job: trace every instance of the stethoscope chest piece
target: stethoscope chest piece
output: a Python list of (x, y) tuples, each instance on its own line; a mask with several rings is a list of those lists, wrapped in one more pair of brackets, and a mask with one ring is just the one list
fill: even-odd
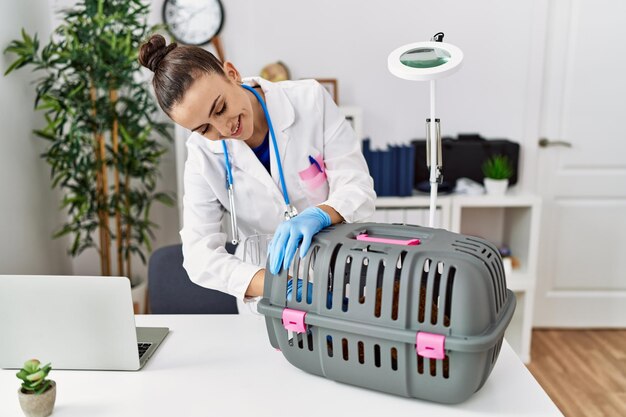
[(292, 205), (288, 205), (284, 213), (284, 218), (285, 220), (289, 220), (298, 215), (298, 212), (296, 208)]

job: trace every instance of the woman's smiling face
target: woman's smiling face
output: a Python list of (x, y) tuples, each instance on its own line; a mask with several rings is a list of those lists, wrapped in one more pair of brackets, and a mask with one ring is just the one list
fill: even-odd
[(225, 75), (216, 73), (210, 74), (205, 73), (198, 76), (185, 93), (181, 101), (175, 104), (172, 108), (170, 116), (178, 124), (188, 129), (199, 133), (210, 140), (218, 140), (226, 138), (232, 138), (242, 140), (248, 140), (254, 132), (254, 115), (251, 101), (247, 92), (239, 84), (241, 79), (238, 72), (230, 62), (226, 62), (224, 66)]

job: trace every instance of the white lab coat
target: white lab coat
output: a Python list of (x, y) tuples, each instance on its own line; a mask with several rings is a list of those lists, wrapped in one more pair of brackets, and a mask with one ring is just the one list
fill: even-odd
[[(301, 212), (308, 207), (325, 204), (334, 208), (348, 222), (364, 221), (373, 215), (375, 195), (373, 184), (356, 135), (325, 89), (314, 80), (289, 81), (274, 83), (256, 77), (242, 80), (248, 85), (261, 85), (274, 129), (288, 192), (292, 204)], [(246, 290), (254, 274), (263, 267), (242, 262), (243, 248), (241, 243), (235, 255), (228, 254), (224, 247), (228, 235), (221, 229), (223, 216), (228, 215), (229, 203), (225, 175), (225, 161), (221, 142), (209, 140), (194, 132), (187, 140), (188, 155), (184, 172), (183, 227), (180, 233), (183, 245), (184, 266), (191, 280), (199, 285), (234, 295), (238, 299), (241, 313)], [(227, 140), (234, 184), (235, 206), (241, 242), (247, 236), (255, 234), (272, 234), (284, 218), (285, 205), (281, 189), (274, 147), (270, 139), (271, 176), (246, 143), (240, 140)], [(324, 160), (327, 179), (314, 190), (299, 174), (311, 166), (309, 156), (319, 156)]]

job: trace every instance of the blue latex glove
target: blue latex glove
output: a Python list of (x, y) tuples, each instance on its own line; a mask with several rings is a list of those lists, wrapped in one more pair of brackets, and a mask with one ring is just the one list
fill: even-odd
[[(292, 290), (293, 292), (292, 285), (293, 279), (289, 279), (287, 283), (287, 288), (286, 295), (287, 301), (291, 301), (292, 297)], [(308, 281), (307, 285), (308, 289), (307, 296), (307, 303), (310, 304), (312, 303), (313, 287), (313, 283)], [(302, 284), (303, 280), (298, 278), (297, 285), (296, 300), (302, 300)], [(327, 296), (327, 305), (330, 305), (332, 297), (332, 291)], [(347, 297), (343, 300), (347, 307)], [(347, 311), (348, 308), (344, 308), (344, 311)]]
[(310, 246), (313, 236), (326, 227), (331, 226), (331, 218), (326, 212), (317, 207), (310, 207), (295, 217), (282, 223), (277, 229), (270, 244), (269, 250), (270, 262), (270, 273), (277, 274), (282, 267), (287, 270), (290, 266), (296, 251), (301, 242), (300, 257), (303, 258), (306, 254)]
[[(286, 292), (287, 301), (291, 301), (292, 297), (293, 285), (292, 286), (293, 279), (290, 279), (287, 283), (287, 294)], [(296, 300), (302, 300), (302, 284), (303, 280), (299, 279), (297, 281), (297, 291)], [(307, 287), (308, 287), (307, 296), (307, 303), (311, 304), (312, 300), (313, 286), (312, 282), (308, 282)]]

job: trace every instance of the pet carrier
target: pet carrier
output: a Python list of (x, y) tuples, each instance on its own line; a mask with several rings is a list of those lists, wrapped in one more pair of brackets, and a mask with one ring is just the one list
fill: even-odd
[[(317, 234), (306, 256), (301, 260), (296, 256), (291, 275), (284, 269), (277, 275), (266, 272), (264, 294), (257, 311), (265, 315), (269, 338), (273, 347), (280, 349), (288, 361), (302, 370), (338, 381), (399, 395), (447, 403), (458, 403), (468, 398), (484, 384), (497, 359), (505, 331), (515, 309), (515, 297), (506, 285), (501, 257), (496, 247), (483, 239), (420, 226), (365, 223), (335, 225)], [(288, 286), (302, 289), (291, 292), (287, 297)]]
[[(339, 381), (399, 395), (447, 403), (460, 403), (481, 388), (492, 370), (499, 353), (505, 330), (515, 309), (515, 297), (506, 285), (502, 260), (496, 247), (485, 240), (437, 229), (406, 225), (344, 224), (328, 228), (317, 234), (306, 256), (300, 262), (296, 256), (291, 275), (285, 270), (274, 276), (266, 269), (264, 296), (257, 309), (265, 316), (271, 345), (281, 350), (288, 361), (305, 371)], [(455, 72), (463, 59), (462, 51), (452, 45), (442, 43), (443, 33), (437, 33), (431, 42), (421, 42), (403, 46), (391, 53), (387, 65), (393, 74), (404, 79), (430, 82), (430, 117), (427, 121), (427, 164), (430, 168), (430, 227), (434, 225), (437, 192), (442, 170), (440, 122), (435, 115), (435, 80)]]

